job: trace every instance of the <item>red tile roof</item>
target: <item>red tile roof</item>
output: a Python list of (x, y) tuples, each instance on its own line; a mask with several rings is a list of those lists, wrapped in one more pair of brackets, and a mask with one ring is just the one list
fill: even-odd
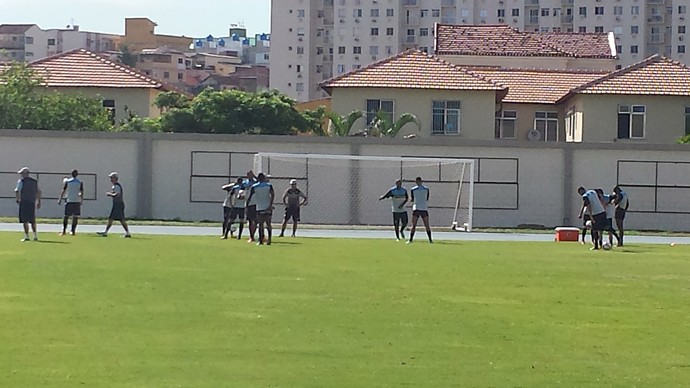
[(476, 90), (505, 91), (504, 87), (477, 75), (472, 74), (460, 67), (449, 63), (438, 58), (417, 50), (409, 50), (395, 56), (379, 61), (364, 67), (325, 81), (321, 83), (321, 87), (327, 90), (337, 87), (355, 87), (388, 88), (451, 90)]
[(504, 56), (531, 56), (593, 58), (615, 58), (613, 57), (607, 34), (557, 33), (537, 33), (523, 32), (506, 25), (457, 25), (437, 24), (435, 35), (435, 46), (437, 55), (481, 55)]
[(30, 63), (30, 67), (43, 79), (45, 85), (51, 87), (89, 87), (112, 88), (146, 88), (168, 90), (175, 90), (171, 87), (123, 64), (112, 61), (104, 57), (84, 49), (77, 49)]
[(36, 24), (2, 24), (0, 27), (0, 34), (4, 34), (19, 35), (24, 33)]
[(570, 70), (513, 69), (492, 68), (472, 68), (468, 71), (508, 87), (508, 93), (502, 101), (508, 103), (554, 104), (573, 89), (586, 83), (605, 76), (607, 72), (578, 71)]
[(606, 94), (629, 95), (655, 95), (690, 96), (690, 67), (667, 58), (654, 55), (645, 60), (614, 72), (572, 90), (571, 94)]

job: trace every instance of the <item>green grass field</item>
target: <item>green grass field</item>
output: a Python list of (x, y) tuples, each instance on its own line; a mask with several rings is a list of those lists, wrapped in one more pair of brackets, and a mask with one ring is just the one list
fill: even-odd
[(687, 386), (690, 374), (690, 248), (684, 246), (634, 245), (611, 252), (593, 252), (575, 243), (507, 243), (461, 242), (428, 244), (422, 241), (410, 246), (390, 240), (281, 239), (268, 248), (209, 237), (138, 236), (134, 238), (42, 235), (42, 242), (19, 243), (20, 233), (0, 233), (0, 387), (420, 387)]

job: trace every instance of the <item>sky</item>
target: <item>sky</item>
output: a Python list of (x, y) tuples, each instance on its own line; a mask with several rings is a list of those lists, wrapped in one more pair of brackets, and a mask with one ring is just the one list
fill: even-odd
[(233, 24), (243, 24), (250, 36), (259, 33), (270, 32), (270, 0), (87, 0), (22, 0), (16, 1), (0, 0), (0, 24), (36, 24), (43, 29), (64, 28), (68, 25), (79, 25), (82, 31), (124, 34), (124, 18), (129, 17), (147, 17), (157, 23), (156, 34), (184, 35), (190, 37), (227, 36), (229, 27)]

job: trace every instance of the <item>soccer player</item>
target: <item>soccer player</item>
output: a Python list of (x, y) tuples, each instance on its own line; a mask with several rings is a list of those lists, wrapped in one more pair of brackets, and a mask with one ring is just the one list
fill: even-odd
[(112, 225), (114, 220), (118, 220), (121, 224), (125, 231), (125, 235), (123, 237), (127, 238), (131, 237), (125, 217), (125, 208), (123, 188), (119, 182), (119, 174), (116, 172), (111, 172), (109, 175), (112, 186), (111, 191), (107, 192), (106, 195), (112, 198), (112, 207), (105, 231), (96, 233), (100, 236), (106, 237)]
[(20, 241), (30, 241), (29, 236), (29, 223), (33, 232), (33, 240), (38, 241), (36, 222), (36, 209), (40, 209), (41, 205), (42, 193), (38, 185), (38, 181), (28, 175), (30, 172), (28, 167), (22, 167), (17, 173), (22, 177), (18, 181), (15, 190), (16, 201), (19, 206), (19, 222), (23, 224), (24, 232), (24, 238)]
[(583, 203), (587, 208), (587, 212), (592, 220), (592, 239), (593, 245), (592, 250), (599, 250), (600, 237), (606, 225), (606, 212), (603, 204), (595, 190), (587, 190), (583, 187), (579, 187), (577, 191), (579, 195), (581, 195), (583, 199)]
[[(620, 238), (613, 227), (613, 220), (615, 213), (615, 205), (611, 202), (613, 202), (613, 197), (609, 195), (604, 194), (604, 190), (600, 188), (595, 190), (604, 205), (606, 214), (606, 224), (605, 229), (608, 233), (608, 237), (610, 246), (613, 246), (613, 239), (614, 235), (619, 245), (620, 243)], [(600, 244), (603, 237), (604, 236), (600, 236)]]
[[(248, 199), (246, 203), (246, 218), (248, 222), (250, 235), (248, 242), (255, 242), (254, 238), (256, 230), (256, 226), (257, 222), (256, 217), (256, 204), (254, 200)], [(247, 172), (246, 177), (243, 181), (244, 190), (250, 190), (253, 185), (257, 183), (256, 175), (251, 170)]]
[(621, 189), (620, 186), (615, 186), (613, 190), (615, 195), (614, 201), (615, 209), (615, 219), (616, 223), (619, 233), (620, 238), (619, 241), (618, 246), (623, 246), (624, 232), (624, 222), (625, 216), (629, 206), (629, 201), (628, 194)]
[(425, 226), (429, 241), (429, 243), (433, 243), (431, 231), (429, 223), (428, 207), (427, 206), (430, 192), (428, 188), (423, 185), (422, 177), (416, 177), (416, 186), (410, 190), (413, 206), (412, 227), (408, 244), (413, 242), (414, 235), (416, 230), (417, 220), (421, 217)]
[(408, 222), (408, 215), (404, 206), (409, 200), (408, 194), (406, 189), (402, 187), (402, 180), (398, 179), (395, 182), (395, 186), (391, 188), (388, 192), (379, 198), (379, 201), (384, 199), (391, 198), (393, 218), (393, 223), (395, 231), (396, 240), (405, 239), (404, 230)]
[(288, 221), (292, 218), (293, 224), (291, 237), (295, 237), (298, 223), (300, 220), (300, 208), (307, 203), (307, 197), (297, 186), (297, 180), (293, 179), (290, 182), (290, 187), (285, 192), (282, 199), (283, 203), (285, 206), (285, 214), (279, 237), (283, 237)]
[(71, 173), (71, 178), (68, 178), (64, 184), (58, 200), (58, 204), (61, 204), (63, 198), (67, 195), (63, 220), (63, 228), (60, 235), (65, 236), (69, 218), (72, 217), (72, 223), (70, 235), (75, 235), (79, 217), (81, 212), (81, 206), (83, 203), (83, 194), (84, 190), (82, 181), (78, 179), (78, 172), (75, 168)]
[(257, 245), (264, 245), (264, 225), (265, 225), (267, 233), (266, 245), (271, 245), (272, 229), (271, 221), (272, 215), (273, 205), (275, 197), (275, 193), (272, 185), (266, 181), (266, 177), (263, 173), (259, 173), (258, 178), (258, 183), (255, 183), (251, 188), (247, 203), (252, 203), (253, 199), (256, 207), (256, 221), (259, 232), (259, 240)]
[(223, 239), (227, 239), (228, 234), (229, 232), (232, 238), (232, 226), (236, 218), (239, 219), (239, 227), (237, 240), (240, 240), (243, 231), (245, 214), (246, 200), (246, 196), (243, 183), (243, 178), (239, 177), (234, 184), (225, 185), (221, 188), (228, 191), (228, 195), (224, 203), (224, 212)]

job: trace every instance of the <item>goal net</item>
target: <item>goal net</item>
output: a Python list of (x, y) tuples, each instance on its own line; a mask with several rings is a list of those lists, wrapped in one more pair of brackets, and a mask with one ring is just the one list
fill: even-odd
[[(282, 197), (291, 179), (295, 179), (300, 189), (308, 196), (308, 203), (301, 210), (301, 221), (308, 224), (335, 225), (390, 225), (392, 221), (391, 199), (381, 201), (377, 199), (394, 186), (396, 179), (401, 179), (409, 194), (411, 188), (415, 186), (415, 177), (421, 177), (431, 193), (428, 203), (430, 222), (433, 226), (451, 227), (456, 230), (471, 231), (474, 181), (474, 159), (357, 156), (314, 154), (257, 153), (254, 159), (254, 172), (267, 174), (276, 192), (276, 209), (273, 214), (283, 214)], [(409, 213), (412, 206), (411, 200), (406, 206)]]

